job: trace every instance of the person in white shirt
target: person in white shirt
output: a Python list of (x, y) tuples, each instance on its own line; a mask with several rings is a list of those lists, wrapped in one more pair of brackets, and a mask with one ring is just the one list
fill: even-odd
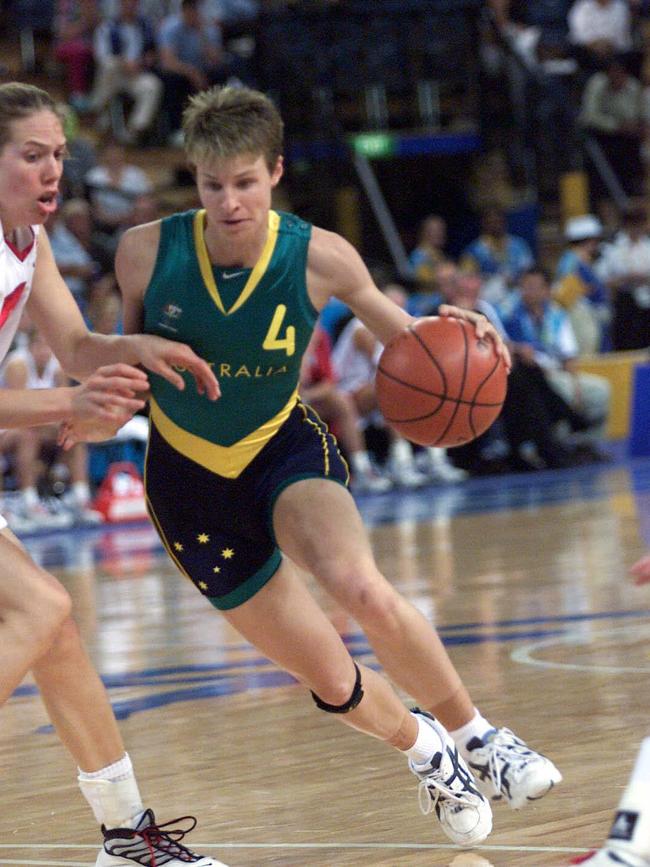
[(114, 18), (104, 17), (94, 35), (93, 43), (95, 66), (95, 79), (91, 101), (93, 111), (100, 113), (105, 112), (113, 98), (123, 93), (131, 97), (134, 102), (124, 131), (120, 131), (121, 140), (125, 143), (136, 143), (152, 125), (161, 101), (163, 89), (162, 81), (152, 70), (156, 55), (154, 30), (149, 18), (138, 14), (138, 0), (120, 0), (118, 15)]
[[(4, 358), (11, 346), (24, 309), (47, 340), (66, 373), (83, 383), (73, 387), (0, 389), (0, 428), (15, 429), (61, 424), (59, 443), (67, 448), (75, 442), (106, 440), (145, 403), (142, 397), (148, 386), (147, 375), (135, 365), (158, 372), (178, 388), (186, 387), (178, 368), (185, 368), (194, 375), (199, 391), (216, 400), (220, 387), (207, 364), (186, 345), (146, 335), (110, 336), (89, 333), (74, 299), (57, 269), (43, 223), (56, 209), (66, 143), (55, 102), (45, 91), (30, 85), (12, 82), (0, 85), (0, 357)], [(130, 828), (134, 838), (131, 855), (114, 856), (107, 850), (106, 836), (95, 867), (113, 867), (156, 862), (176, 867), (191, 861), (198, 867), (220, 867), (213, 858), (193, 856), (187, 848), (173, 842), (179, 835), (159, 828), (151, 811), (145, 810), (132, 767), (101, 680), (93, 668), (71, 615), (71, 598), (58, 580), (35, 564), (0, 517), (0, 704), (6, 702), (30, 669), (58, 735), (78, 765), (80, 786), (98, 822), (108, 828)], [(172, 843), (181, 855), (169, 857)]]
[(617, 350), (642, 349), (650, 347), (650, 238), (645, 207), (636, 207), (624, 214), (622, 229), (611, 242), (603, 247), (601, 259), (596, 265), (597, 273), (610, 289), (612, 297), (613, 318), (611, 328), (613, 348)]
[(579, 61), (584, 68), (592, 70), (601, 68), (603, 63), (617, 54), (629, 52), (632, 47), (631, 18), (628, 3), (623, 0), (576, 0), (568, 15), (569, 31), (569, 38), (577, 50)]

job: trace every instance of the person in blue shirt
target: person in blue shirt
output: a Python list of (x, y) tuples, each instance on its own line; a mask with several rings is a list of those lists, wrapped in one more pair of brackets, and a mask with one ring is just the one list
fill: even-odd
[(533, 253), (529, 244), (524, 238), (511, 234), (507, 230), (505, 214), (500, 208), (492, 207), (483, 211), (481, 223), (481, 234), (463, 252), (460, 263), (462, 269), (480, 274), (486, 282), (484, 293), (486, 299), (492, 303), (497, 303), (503, 300), (525, 270), (534, 264)]
[(539, 365), (544, 371), (550, 386), (557, 391), (570, 407), (585, 417), (588, 424), (587, 429), (579, 434), (574, 432), (566, 441), (580, 446), (595, 459), (602, 456), (598, 448), (603, 439), (609, 410), (611, 388), (608, 380), (603, 377), (581, 371), (578, 366), (579, 347), (567, 312), (552, 299), (550, 278), (545, 269), (534, 265), (522, 275), (519, 289), (501, 309), (504, 326), (514, 346), (514, 351), (521, 359)]

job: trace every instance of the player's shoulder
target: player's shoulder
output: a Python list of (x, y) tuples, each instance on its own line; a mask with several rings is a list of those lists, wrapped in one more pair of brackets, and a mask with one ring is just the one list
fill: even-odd
[(129, 228), (121, 236), (118, 247), (118, 254), (125, 256), (129, 256), (138, 254), (141, 256), (152, 249), (157, 250), (157, 246), (160, 238), (161, 226), (161, 219)]
[(273, 211), (274, 217), (277, 222), (278, 231), (282, 233), (294, 235), (307, 239), (311, 238), (312, 228), (312, 224), (293, 213), (281, 210)]
[(357, 256), (355, 249), (347, 240), (337, 233), (320, 227), (313, 226), (309, 250), (309, 266), (323, 265), (332, 267), (338, 264), (344, 265)]
[(127, 292), (129, 287), (134, 286), (141, 287), (148, 283), (156, 261), (160, 239), (161, 221), (158, 220), (130, 228), (121, 236), (115, 256), (115, 270), (123, 290)]

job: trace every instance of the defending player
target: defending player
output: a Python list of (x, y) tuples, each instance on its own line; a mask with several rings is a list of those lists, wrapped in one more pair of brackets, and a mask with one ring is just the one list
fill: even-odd
[[(132, 365), (143, 364), (175, 388), (186, 387), (173, 365), (187, 366), (196, 379), (198, 390), (215, 400), (219, 388), (207, 365), (186, 346), (151, 337), (108, 337), (88, 333), (76, 303), (57, 270), (42, 222), (55, 210), (66, 142), (53, 100), (44, 91), (26, 84), (0, 84), (0, 361), (11, 346), (23, 309), (49, 342), (66, 373), (85, 382), (77, 387), (32, 390), (0, 389), (0, 428), (18, 428), (57, 423), (74, 425), (78, 441), (110, 437), (144, 402), (142, 398), (148, 387), (147, 375)], [(164, 864), (171, 867), (192, 863), (197, 867), (220, 867), (214, 859), (194, 855), (180, 842), (185, 832), (157, 825), (152, 812), (144, 808), (129, 756), (125, 751), (106, 692), (85, 651), (70, 613), (71, 601), (63, 586), (31, 560), (0, 516), (0, 705), (8, 698), (30, 668), (57, 733), (78, 764), (80, 787), (104, 831), (105, 843), (96, 861), (97, 867)], [(114, 834), (114, 827), (128, 830)]]
[[(448, 837), (466, 847), (485, 839), (491, 828), (491, 807), (479, 788), (518, 807), (545, 794), (561, 777), (554, 765), (505, 729), (496, 730), (476, 709), (431, 625), (378, 572), (360, 516), (346, 487), (348, 472), (326, 427), (296, 394), (300, 364), (319, 310), (332, 294), (343, 300), (383, 344), (412, 319), (378, 291), (356, 251), (339, 236), (271, 208), (271, 196), (282, 175), (282, 121), (269, 98), (245, 88), (215, 88), (194, 96), (184, 115), (185, 150), (195, 169), (201, 208), (128, 230), (119, 246), (115, 268), (123, 291), (125, 329), (186, 341), (214, 368), (223, 396), (213, 405), (196, 400), (189, 390), (178, 392), (158, 376), (152, 376), (151, 431), (145, 472), (149, 511), (169, 554), (179, 568), (243, 636), (310, 689), (318, 708), (402, 751), (420, 782), (421, 801), (426, 812), (434, 809)], [(386, 673), (428, 711), (408, 711), (383, 677), (353, 661), (335, 629), (304, 586), (293, 563), (310, 572), (363, 629)], [(447, 307), (441, 312), (474, 322), (478, 336), (488, 335), (507, 359), (507, 350), (483, 316)], [(456, 744), (477, 776), (475, 781)]]
[[(608, 839), (602, 849), (584, 859), (578, 859), (573, 863), (583, 863), (588, 867), (644, 867), (650, 867), (650, 733), (642, 742), (627, 786), (621, 798), (610, 830)], [(650, 552), (633, 565), (630, 571), (635, 577), (635, 583), (640, 584), (650, 583)]]

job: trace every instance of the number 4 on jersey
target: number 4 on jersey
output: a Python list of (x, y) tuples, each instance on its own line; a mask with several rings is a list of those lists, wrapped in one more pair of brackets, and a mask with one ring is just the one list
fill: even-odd
[(283, 337), (279, 337), (287, 310), (286, 304), (279, 304), (276, 308), (266, 336), (263, 342), (263, 348), (266, 350), (285, 350), (288, 357), (295, 353), (295, 327), (291, 325), (287, 326)]

